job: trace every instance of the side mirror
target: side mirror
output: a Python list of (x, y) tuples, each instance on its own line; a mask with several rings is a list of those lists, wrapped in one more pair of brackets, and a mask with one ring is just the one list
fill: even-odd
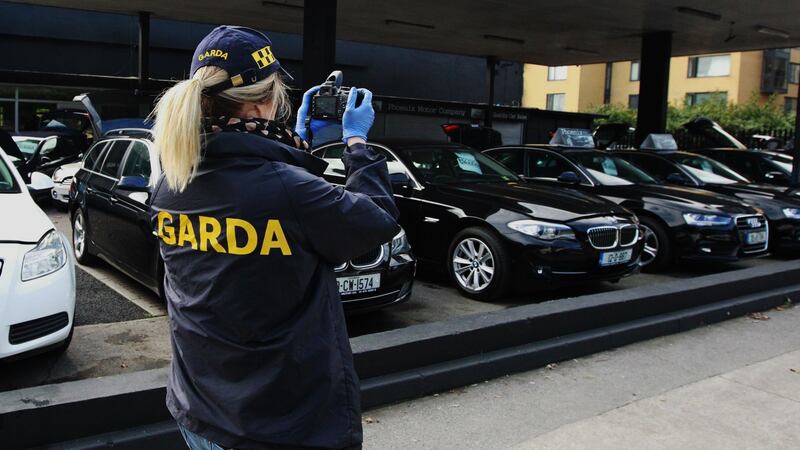
[(672, 184), (686, 185), (688, 182), (688, 180), (683, 174), (679, 173), (670, 173), (666, 178), (666, 182)]
[(557, 181), (566, 184), (580, 184), (580, 179), (576, 173), (572, 171), (565, 171), (558, 176)]
[(40, 172), (33, 172), (30, 176), (30, 182), (27, 186), (29, 191), (33, 192), (44, 191), (49, 191), (54, 187), (54, 183), (52, 178)]
[(769, 172), (764, 175), (765, 179), (772, 183), (786, 185), (789, 183), (789, 178), (784, 172), (772, 171), (774, 172)]
[(134, 192), (149, 192), (150, 188), (148, 179), (144, 177), (140, 176), (122, 176), (116, 186), (116, 189), (119, 189)]
[(390, 180), (393, 191), (396, 193), (406, 194), (411, 188), (411, 180), (406, 173), (400, 172), (390, 174)]

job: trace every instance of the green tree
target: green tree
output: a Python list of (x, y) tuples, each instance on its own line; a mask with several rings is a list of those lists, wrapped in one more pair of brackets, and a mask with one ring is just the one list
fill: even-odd
[[(698, 104), (690, 105), (686, 103), (678, 105), (672, 104), (668, 105), (667, 120), (667, 128), (670, 133), (681, 128), (683, 124), (696, 117), (707, 117), (717, 122), (725, 129), (734, 132), (752, 133), (765, 130), (784, 131), (790, 131), (794, 129), (795, 113), (786, 115), (775, 97), (770, 97), (766, 102), (762, 102), (757, 94), (753, 94), (747, 101), (738, 104), (728, 103), (721, 94)], [(596, 125), (607, 123), (623, 123), (634, 127), (636, 123), (636, 111), (621, 104), (591, 106), (586, 112), (608, 116), (595, 120)]]

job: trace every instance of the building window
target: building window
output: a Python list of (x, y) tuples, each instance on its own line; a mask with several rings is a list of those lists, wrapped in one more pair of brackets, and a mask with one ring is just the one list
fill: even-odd
[(548, 81), (567, 80), (567, 66), (549, 66), (548, 69)]
[(789, 67), (788, 78), (788, 82), (796, 84), (800, 82), (800, 64), (796, 63), (790, 63)]
[(698, 105), (708, 101), (718, 101), (722, 103), (727, 103), (727, 92), (702, 92), (700, 93), (688, 93), (686, 96), (686, 102), (688, 106)]
[(628, 107), (631, 109), (638, 109), (639, 97), (638, 93), (633, 95), (629, 95), (628, 102)]
[(712, 56), (689, 57), (688, 76), (690, 78), (703, 77), (730, 76), (730, 68), (731, 62), (730, 55), (716, 55)]
[(631, 62), (630, 73), (630, 81), (639, 81), (640, 71), (640, 61), (633, 61)]
[(546, 110), (559, 111), (565, 111), (565, 93), (556, 93), (554, 94), (547, 94), (546, 105)]
[(763, 60), (761, 86), (761, 92), (764, 94), (786, 94), (788, 91), (788, 80), (790, 76), (790, 49), (769, 49), (763, 51)]
[(789, 114), (797, 112), (798, 104), (798, 98), (786, 97), (784, 99), (784, 110), (786, 114)]

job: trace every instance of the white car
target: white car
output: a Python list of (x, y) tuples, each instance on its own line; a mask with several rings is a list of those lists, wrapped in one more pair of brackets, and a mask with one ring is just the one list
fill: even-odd
[(50, 350), (63, 350), (69, 345), (72, 335), (76, 295), (75, 266), (68, 239), (56, 231), (53, 224), (42, 210), (34, 202), (27, 189), (41, 190), (53, 185), (50, 177), (35, 171), (31, 176), (31, 185), (27, 186), (4, 151), (0, 149), (0, 211), (7, 212), (0, 221), (0, 359), (12, 356)]
[(51, 192), (52, 199), (58, 204), (65, 206), (68, 204), (70, 187), (74, 178), (75, 174), (79, 171), (82, 166), (82, 161), (66, 164), (61, 166), (54, 171), (52, 178), (54, 186)]

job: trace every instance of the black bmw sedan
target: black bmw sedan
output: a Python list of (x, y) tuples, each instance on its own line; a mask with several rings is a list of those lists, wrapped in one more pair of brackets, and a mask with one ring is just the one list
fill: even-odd
[[(484, 152), (532, 181), (557, 186), (566, 186), (603, 197), (636, 213), (644, 233), (645, 244), (641, 259), (643, 271), (661, 270), (674, 261), (730, 262), (745, 257), (765, 253), (768, 242), (754, 242), (766, 237), (766, 221), (759, 212), (736, 198), (689, 187), (664, 185), (634, 165), (613, 154), (591, 148), (573, 148), (558, 146), (528, 145), (502, 147), (488, 150)], [(752, 228), (747, 223), (748, 217), (757, 220), (759, 226)]]
[[(593, 280), (615, 280), (638, 271), (642, 242), (638, 221), (630, 211), (605, 200), (570, 189), (546, 187), (527, 183), (493, 159), (465, 146), (439, 142), (388, 140), (370, 144), (386, 156), (395, 191), (395, 198), (401, 214), (400, 220), (419, 259), (446, 269), (460, 291), (468, 296), (484, 300), (496, 300), (514, 285), (556, 286), (560, 284)], [(313, 153), (330, 163), (325, 175), (330, 182), (344, 183), (343, 144), (322, 146)]]
[[(146, 130), (130, 130), (101, 140), (95, 144), (85, 154), (82, 167), (75, 176), (70, 191), (69, 211), (73, 230), (73, 247), (76, 258), (81, 264), (89, 264), (96, 258), (102, 259), (163, 297), (163, 285), (164, 271), (157, 240), (150, 222), (151, 181), (161, 174), (158, 157)], [(346, 312), (364, 311), (380, 308), (406, 300), (411, 296), (416, 262), (405, 234), (401, 232), (392, 241), (335, 268), (343, 306)], [(330, 237), (335, 240), (335, 232)]]
[(640, 167), (657, 180), (670, 184), (696, 187), (722, 194), (736, 197), (749, 205), (762, 210), (769, 222), (769, 231), (770, 251), (791, 256), (797, 255), (800, 250), (800, 192), (776, 186), (751, 184), (747, 179), (718, 161), (701, 155), (679, 151), (627, 151), (614, 151), (614, 154)]

